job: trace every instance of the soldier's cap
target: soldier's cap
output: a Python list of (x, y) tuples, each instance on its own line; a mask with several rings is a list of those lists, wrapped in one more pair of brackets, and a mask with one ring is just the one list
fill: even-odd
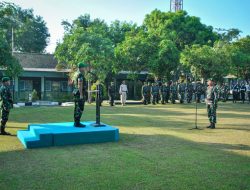
[(79, 62), (81, 63), (78, 63), (78, 68), (80, 69), (81, 68), (85, 68), (89, 66), (89, 65), (83, 62)]
[(2, 82), (5, 82), (10, 81), (10, 78), (8, 77), (3, 77), (2, 80)]

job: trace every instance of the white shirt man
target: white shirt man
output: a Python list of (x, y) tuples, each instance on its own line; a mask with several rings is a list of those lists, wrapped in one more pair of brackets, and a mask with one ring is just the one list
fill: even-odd
[(120, 86), (119, 92), (121, 100), (121, 104), (124, 106), (125, 106), (127, 97), (128, 89), (126, 83), (125, 85), (125, 81), (124, 80)]

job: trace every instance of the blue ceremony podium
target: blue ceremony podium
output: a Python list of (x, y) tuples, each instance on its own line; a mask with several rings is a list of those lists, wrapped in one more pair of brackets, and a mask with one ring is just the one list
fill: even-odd
[(18, 130), (17, 135), (18, 139), (21, 141), (25, 148), (29, 149), (34, 148), (38, 148), (56, 146), (78, 145), (79, 144), (103, 143), (108, 142), (118, 142), (119, 138), (119, 129), (108, 125), (106, 125), (103, 127), (95, 127), (95, 122), (90, 121), (88, 122), (81, 122), (87, 127), (83, 128), (78, 128), (74, 127), (72, 122), (64, 123), (59, 123), (37, 124), (30, 124), (27, 130)]

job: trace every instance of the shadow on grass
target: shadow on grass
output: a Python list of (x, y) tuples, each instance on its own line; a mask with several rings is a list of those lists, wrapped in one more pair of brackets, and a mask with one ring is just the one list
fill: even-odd
[(249, 178), (250, 158), (248, 157), (232, 153), (224, 150), (249, 150), (249, 146), (212, 143), (199, 143), (168, 135), (152, 135), (126, 134), (122, 133), (118, 143), (112, 143), (58, 147), (20, 151), (0, 152), (0, 186), (4, 189), (34, 189), (38, 187), (42, 189), (48, 187), (48, 189), (151, 189), (185, 189), (225, 189), (229, 190), (238, 189), (250, 189)]

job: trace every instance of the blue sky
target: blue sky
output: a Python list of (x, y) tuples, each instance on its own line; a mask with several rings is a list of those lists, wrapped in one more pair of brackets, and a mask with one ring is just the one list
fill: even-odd
[[(24, 8), (30, 8), (34, 9), (34, 13), (43, 17), (47, 24), (51, 36), (49, 45), (47, 51), (51, 53), (54, 51), (57, 41), (62, 39), (63, 35), (63, 29), (60, 23), (63, 20), (71, 21), (82, 14), (89, 13), (92, 18), (102, 18), (108, 23), (116, 19), (121, 20), (132, 21), (141, 24), (145, 15), (155, 9), (159, 9), (163, 11), (169, 11), (169, 0), (10, 0), (6, 0), (4, 1), (12, 2), (19, 5)], [(191, 15), (200, 17), (202, 22), (215, 28), (238, 28), (243, 32), (242, 36), (250, 35), (250, 0), (184, 0), (184, 9)]]

